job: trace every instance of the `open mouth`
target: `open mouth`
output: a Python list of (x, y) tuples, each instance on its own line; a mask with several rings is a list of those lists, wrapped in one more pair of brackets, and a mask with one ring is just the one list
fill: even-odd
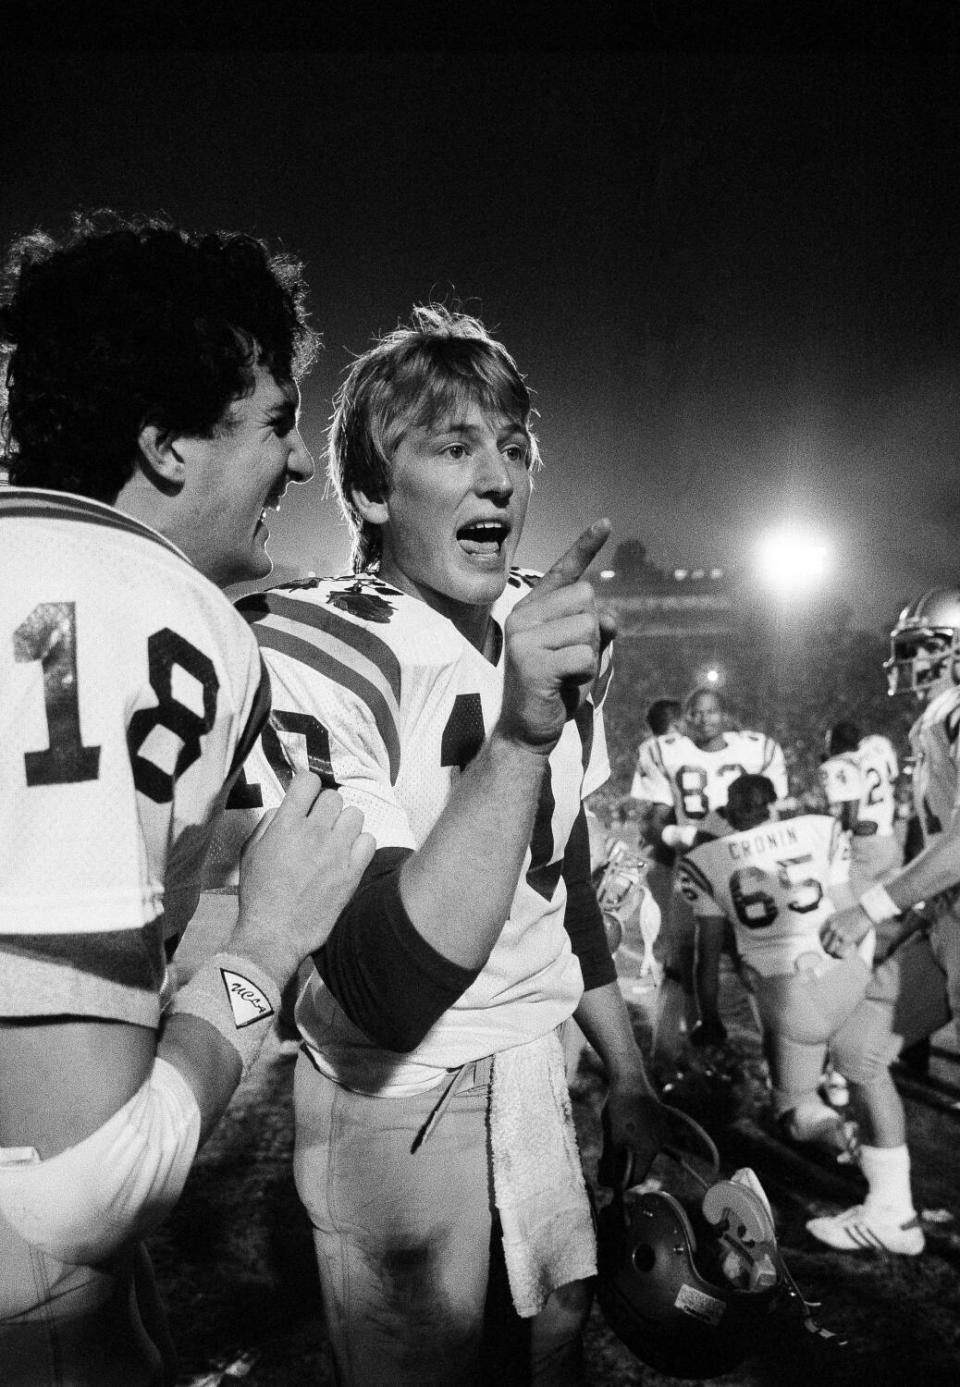
[(280, 504), (282, 498), (283, 492), (279, 492), (269, 495), (260, 513), (259, 520), (260, 525), (266, 526), (269, 511), (279, 512)]
[(509, 534), (509, 528), (504, 522), (491, 520), (474, 522), (460, 528), (457, 532), (457, 539), (464, 552), (471, 556), (482, 557), (498, 557)]

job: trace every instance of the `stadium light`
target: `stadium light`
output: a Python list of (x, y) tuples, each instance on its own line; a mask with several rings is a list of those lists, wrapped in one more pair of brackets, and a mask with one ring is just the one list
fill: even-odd
[(813, 533), (788, 526), (764, 536), (757, 548), (758, 571), (765, 583), (782, 596), (789, 597), (805, 594), (816, 588), (828, 574), (830, 566), (829, 548), (822, 538)]
[(725, 686), (727, 681), (727, 672), (722, 666), (714, 664), (703, 664), (697, 668), (694, 681), (695, 687), (706, 687), (719, 690)]

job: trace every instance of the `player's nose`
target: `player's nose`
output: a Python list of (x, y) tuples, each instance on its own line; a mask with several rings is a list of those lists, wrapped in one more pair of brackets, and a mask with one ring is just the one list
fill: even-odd
[(287, 471), (291, 479), (296, 482), (307, 482), (313, 477), (315, 470), (315, 463), (312, 455), (306, 446), (298, 428), (294, 433), (291, 449), (287, 461)]

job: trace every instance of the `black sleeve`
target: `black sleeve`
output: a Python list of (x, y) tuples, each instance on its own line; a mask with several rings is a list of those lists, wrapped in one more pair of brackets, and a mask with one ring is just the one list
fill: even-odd
[(378, 1046), (398, 1052), (411, 1052), (445, 1011), (460, 997), (482, 970), (463, 968), (444, 957), (422, 938), (408, 916), (399, 894), (399, 871), (410, 850), (393, 848), (377, 850), (350, 904), (344, 909), (324, 946), (313, 957), (319, 973), (351, 1021)]
[(567, 900), (564, 922), (574, 952), (580, 962), (585, 992), (617, 980), (616, 968), (609, 950), (602, 914), (591, 878), (589, 835), (585, 813), (582, 807), (569, 837), (563, 863), (563, 876), (567, 889)]

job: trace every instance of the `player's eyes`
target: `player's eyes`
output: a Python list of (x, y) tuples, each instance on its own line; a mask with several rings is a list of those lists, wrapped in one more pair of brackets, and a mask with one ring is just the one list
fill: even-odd
[(520, 444), (509, 444), (503, 450), (504, 456), (511, 462), (525, 465), (529, 465), (529, 450), (524, 446)]
[(455, 443), (444, 448), (443, 452), (454, 460), (461, 460), (467, 456), (467, 450), (464, 444), (460, 443)]

